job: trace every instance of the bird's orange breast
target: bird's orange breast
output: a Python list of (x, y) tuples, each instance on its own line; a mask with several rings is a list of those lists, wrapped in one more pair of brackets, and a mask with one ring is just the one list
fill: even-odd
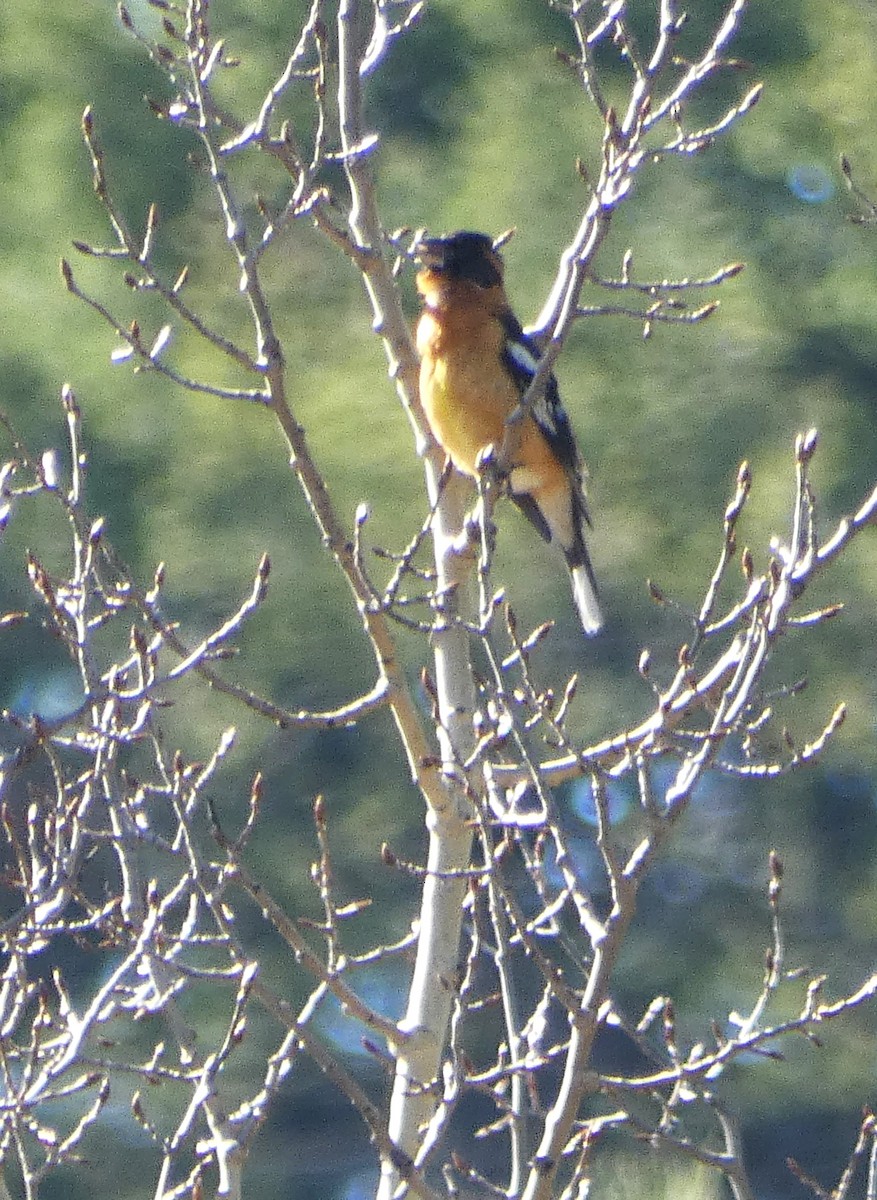
[[(478, 458), (490, 444), (499, 450), (503, 443), (507, 419), (521, 400), (517, 386), (500, 361), (504, 334), (498, 322), (486, 326), (466, 323), (464, 310), (458, 310), (452, 323), (427, 309), (421, 317), (417, 331), (417, 346), (421, 355), (420, 388), (421, 401), (433, 435), (459, 471), (476, 478)], [(527, 415), (520, 430), (509, 479), (513, 492), (535, 492), (545, 488), (568, 489), (566, 475), (532, 417)]]
[(502, 332), (499, 326), (468, 328), (465, 319), (456, 318), (452, 326), (427, 309), (418, 324), (417, 343), (421, 357), (420, 388), (421, 400), (433, 434), (459, 471), (472, 476), (477, 475), (476, 464), (480, 453), (491, 444), (498, 448), (502, 443), (506, 419), (518, 403), (518, 393), (513, 381), (500, 367)]

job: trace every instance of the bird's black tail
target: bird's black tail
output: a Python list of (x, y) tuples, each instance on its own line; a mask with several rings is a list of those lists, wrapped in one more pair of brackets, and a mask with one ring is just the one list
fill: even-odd
[(584, 526), (590, 523), (583, 495), (574, 494), (574, 519), (576, 531), (576, 539), (574, 545), (568, 550), (564, 550), (565, 557), (570, 573), (575, 602), (585, 633), (589, 636), (595, 636), (603, 627), (604, 621), (598, 598), (597, 583), (584, 538)]
[(604, 622), (597, 594), (596, 581), (586, 549), (580, 561), (575, 561), (572, 554), (566, 554), (567, 563), (570, 573), (575, 602), (585, 633), (589, 636), (594, 636), (602, 629)]

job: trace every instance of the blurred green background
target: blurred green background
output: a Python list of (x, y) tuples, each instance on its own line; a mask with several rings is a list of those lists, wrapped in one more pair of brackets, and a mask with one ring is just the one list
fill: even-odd
[[(644, 716), (652, 696), (634, 670), (642, 646), (653, 649), (656, 679), (669, 679), (686, 620), (648, 599), (647, 577), (685, 607), (697, 606), (718, 554), (720, 522), (741, 458), (751, 461), (755, 486), (739, 535), (763, 564), (771, 535), (787, 533), (794, 434), (815, 425), (823, 436), (814, 471), (823, 530), (855, 507), (877, 479), (877, 232), (855, 224), (837, 163), (845, 152), (864, 188), (877, 183), (877, 10), (862, 0), (779, 0), (752, 10), (732, 51), (749, 65), (692, 105), (692, 123), (760, 77), (767, 85), (761, 103), (707, 154), (646, 168), (617, 217), (597, 269), (614, 277), (629, 246), (637, 279), (703, 276), (736, 259), (748, 269), (718, 290), (719, 312), (699, 327), (658, 326), (647, 342), (633, 320), (596, 318), (578, 326), (559, 365), (560, 386), (592, 471), (593, 555), (610, 623), (600, 640), (583, 644), (560, 566), (512, 510), (501, 515), (497, 568), (523, 621), (558, 618), (543, 670), (582, 671), (577, 727), (588, 742)], [(84, 406), (92, 510), (107, 514), (109, 537), (147, 583), (158, 560), (167, 563), (166, 606), (194, 637), (233, 609), (248, 591), (261, 552), (272, 555), (271, 598), (245, 633), (235, 674), (288, 706), (332, 706), (371, 686), (373, 669), (338, 574), (326, 559), (267, 413), (180, 391), (109, 361), (114, 335), (62, 288), (57, 262), (70, 254), (78, 281), (125, 317), (157, 330), (163, 315), (125, 289), (110, 266), (71, 253), (71, 238), (108, 242), (78, 124), (90, 102), (115, 193), (132, 228), (141, 229), (149, 201), (160, 206), (160, 255), (170, 273), (191, 263), (188, 298), (224, 330), (247, 339), (246, 315), (207, 183), (186, 165), (193, 139), (153, 118), (143, 95), (168, 98), (166, 83), (103, 0), (55, 7), (15, 0), (0, 14), (0, 404), (32, 447), (64, 447), (59, 387), (69, 380)], [(650, 885), (622, 969), (621, 988), (633, 1009), (659, 991), (674, 995), (683, 1034), (708, 1037), (708, 1018), (747, 1002), (759, 985), (768, 925), (765, 892), (769, 846), (785, 859), (790, 958), (829, 971), (833, 987), (847, 987), (871, 968), (877, 932), (875, 769), (877, 538), (865, 535), (819, 585), (816, 601), (845, 600), (844, 614), (817, 631), (789, 638), (774, 682), (809, 678), (810, 688), (783, 711), (799, 741), (814, 736), (840, 698), (850, 705), (847, 723), (820, 765), (765, 789), (717, 779), (702, 791)], [(509, 288), (522, 321), (536, 317), (585, 199), (574, 160), (597, 161), (597, 122), (551, 48), (572, 45), (564, 17), (536, 0), (433, 1), (369, 86), (370, 122), (384, 134), (375, 162), (384, 225), (519, 230), (507, 250)], [(217, 785), (216, 803), (237, 812), (257, 762), (267, 775), (263, 826), (252, 847), (260, 871), (294, 910), (318, 915), (306, 868), (314, 854), (309, 808), (318, 790), (329, 803), (338, 874), (351, 895), (374, 894), (394, 936), (405, 930), (415, 889), (376, 864), (382, 840), (412, 858), (423, 852), (422, 815), (385, 717), (330, 735), (274, 733), (212, 697), (177, 707), (172, 734), (193, 758), (208, 753), (224, 724), (240, 725), (239, 751)], [(291, 399), (342, 514), (369, 500), (373, 541), (400, 549), (426, 512), (421, 470), (356, 275), (340, 254), (302, 221), (269, 254), (263, 267), (290, 371)], [(766, 1197), (798, 1194), (783, 1161), (791, 1153), (829, 1186), (853, 1140), (859, 1107), (873, 1098), (877, 1027), (871, 1011), (826, 1034), (826, 1049), (791, 1045), (787, 1060), (736, 1071), (727, 1092), (745, 1114), (750, 1166)], [(296, 1071), (266, 1134), (272, 1155), (256, 1154), (253, 1194), (311, 1195), (356, 1199), (366, 1139), (315, 1072)], [(283, 64), (306, 6), (295, 1), (213, 5), (214, 26), (243, 64), (221, 80), (221, 101), (248, 120)], [(72, 683), (34, 624), (0, 642), (0, 704), (22, 712), (61, 704)], [(1, 549), (0, 598), (5, 609), (28, 602), (22, 550), (64, 544), (39, 512), (22, 511)], [(281, 205), (285, 180), (252, 154), (232, 165), (251, 213), (253, 190)], [(214, 355), (184, 339), (172, 358), (189, 375), (240, 383)], [(721, 17), (719, 3), (692, 4), (691, 46)], [(412, 680), (423, 665), (424, 645), (401, 638)], [(635, 6), (644, 39), (654, 20), (651, 4)], [(622, 97), (626, 75), (612, 66), (606, 89)], [(127, 1126), (124, 1135), (134, 1170), (141, 1147)], [(142, 1174), (116, 1194), (143, 1196)], [(69, 1178), (57, 1194), (80, 1195)], [(613, 300), (595, 289), (585, 302)]]

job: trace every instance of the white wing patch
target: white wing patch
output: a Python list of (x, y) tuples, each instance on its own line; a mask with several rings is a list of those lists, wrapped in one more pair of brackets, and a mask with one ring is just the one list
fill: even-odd
[(533, 406), (532, 411), (534, 418), (545, 433), (557, 438), (563, 438), (562, 426), (567, 423), (566, 414), (558, 398), (551, 399), (546, 392), (536, 402)]
[[(545, 432), (555, 437), (560, 435), (560, 425), (566, 415), (556, 393), (556, 384), (553, 389), (549, 378), (543, 392), (531, 407), (533, 417)], [(537, 371), (540, 359), (534, 347), (516, 338), (508, 338), (505, 347), (506, 355), (518, 369), (532, 380)]]
[(508, 356), (520, 369), (531, 376), (535, 375), (538, 365), (538, 359), (525, 345), (513, 338), (509, 338), (506, 343), (505, 349)]

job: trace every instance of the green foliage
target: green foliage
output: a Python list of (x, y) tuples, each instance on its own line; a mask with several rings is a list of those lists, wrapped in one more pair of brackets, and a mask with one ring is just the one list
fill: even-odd
[[(582, 321), (559, 365), (561, 387), (591, 466), (595, 530), (593, 552), (611, 625), (599, 643), (582, 644), (562, 570), (512, 511), (501, 512), (497, 570), (523, 620), (559, 622), (544, 668), (581, 669), (580, 736), (592, 740), (642, 716), (651, 696), (633, 668), (642, 645), (654, 648), (657, 678), (668, 678), (687, 623), (676, 611), (654, 607), (643, 582), (650, 576), (683, 607), (697, 605), (718, 553), (721, 517), (740, 458), (751, 460), (756, 484), (742, 535), (762, 562), (789, 509), (793, 434), (813, 424), (822, 431), (820, 510), (828, 521), (853, 506), (874, 478), (877, 317), (874, 231), (850, 224), (837, 160), (849, 154), (864, 184), (876, 176), (873, 14), (863, 5), (786, 2), (753, 7), (737, 52), (768, 85), (761, 105), (707, 156), (651, 167), (620, 214), (599, 262), (604, 275), (617, 276), (629, 245), (637, 279), (695, 276), (741, 258), (748, 270), (722, 287), (720, 312), (696, 328), (658, 325), (648, 342), (635, 322), (617, 317)], [(247, 318), (206, 188), (187, 166), (188, 140), (153, 117), (142, 97), (162, 94), (163, 80), (102, 3), (56, 7), (11, 5), (0, 20), (0, 405), (33, 446), (61, 445), (59, 411), (52, 398), (69, 379), (84, 407), (93, 505), (108, 515), (108, 534), (147, 583), (158, 560), (166, 560), (174, 614), (195, 631), (206, 628), (247, 594), (261, 552), (272, 557), (271, 599), (247, 634), (234, 675), (290, 706), (331, 707), (371, 686), (370, 669), (341, 580), (327, 561), (265, 412), (181, 392), (108, 363), (113, 334), (66, 294), (56, 269), (72, 238), (107, 239), (77, 129), (81, 111), (90, 102), (117, 199), (133, 229), (142, 229), (148, 202), (157, 202), (169, 274), (191, 262), (191, 296), (230, 337), (247, 338)], [(508, 250), (510, 289), (524, 321), (537, 313), (583, 201), (574, 159), (596, 160), (598, 123), (552, 49), (570, 43), (563, 17), (537, 2), (454, 4), (435, 1), (370, 87), (370, 117), (383, 133), (377, 168), (386, 225), (519, 229)], [(760, 791), (735, 787), (734, 803), (698, 810), (676, 848), (680, 860), (700, 846), (697, 912), (671, 892), (657, 896), (631, 953), (630, 972), (689, 1001), (703, 1018), (716, 1007), (705, 951), (729, 988), (753, 985), (752, 947), (766, 938), (763, 852), (774, 843), (788, 862), (800, 959), (830, 936), (857, 958), (877, 926), (877, 889), (862, 847), (873, 842), (877, 654), (874, 633), (877, 544), (863, 539), (824, 583), (825, 601), (845, 596), (847, 610), (785, 661), (778, 687), (806, 674), (814, 685), (788, 709), (792, 728), (813, 736), (839, 697), (849, 699), (851, 713), (823, 771), (789, 780), (762, 806)], [(374, 510), (367, 536), (394, 549), (404, 545), (427, 511), (421, 472), (354, 274), (337, 252), (301, 221), (265, 265), (294, 386), (293, 405), (343, 513), (366, 498)], [(266, 835), (256, 842), (270, 885), (289, 892), (294, 907), (315, 908), (303, 867), (313, 854), (309, 810), (315, 792), (325, 792), (334, 822), (339, 867), (352, 893), (391, 894), (398, 880), (376, 868), (381, 840), (416, 855), (422, 814), (383, 718), (328, 738), (242, 727), (242, 754), (217, 802), (239, 812), (256, 762), (266, 769)], [(226, 98), (248, 119), (266, 82), (281, 68), (302, 5), (217, 6), (242, 67), (229, 75)], [(13, 707), (59, 664), (34, 657), (39, 635), (29, 626), (0, 645), (0, 704)], [(874, 1030), (851, 1029), (821, 1102), (834, 1110), (865, 1100), (864, 1065), (876, 1052)], [(73, 257), (77, 277), (156, 329), (162, 316), (119, 285), (106, 264)], [(234, 715), (181, 702), (174, 731), (197, 754)], [(20, 606), (24, 544), (38, 546), (39, 530), (31, 524), (4, 543), (0, 607)], [(836, 191), (821, 204), (798, 199), (787, 180), (800, 165), (821, 167)], [(282, 195), (283, 179), (251, 153), (229, 168), (269, 199)], [(185, 341), (177, 355), (184, 373), (235, 382), (227, 365)], [(683, 955), (669, 959), (684, 911), (696, 923)], [(719, 4), (698, 7), (692, 37), (709, 26)], [(829, 931), (822, 924), (829, 894), (841, 904)], [(403, 636), (415, 677), (423, 647)], [(728, 906), (748, 933), (744, 959)], [(804, 1106), (808, 1089), (797, 1083), (789, 1107)], [(772, 1086), (765, 1066), (748, 1087)], [(642, 6), (644, 40), (654, 6)], [(593, 287), (587, 302), (612, 300)]]

